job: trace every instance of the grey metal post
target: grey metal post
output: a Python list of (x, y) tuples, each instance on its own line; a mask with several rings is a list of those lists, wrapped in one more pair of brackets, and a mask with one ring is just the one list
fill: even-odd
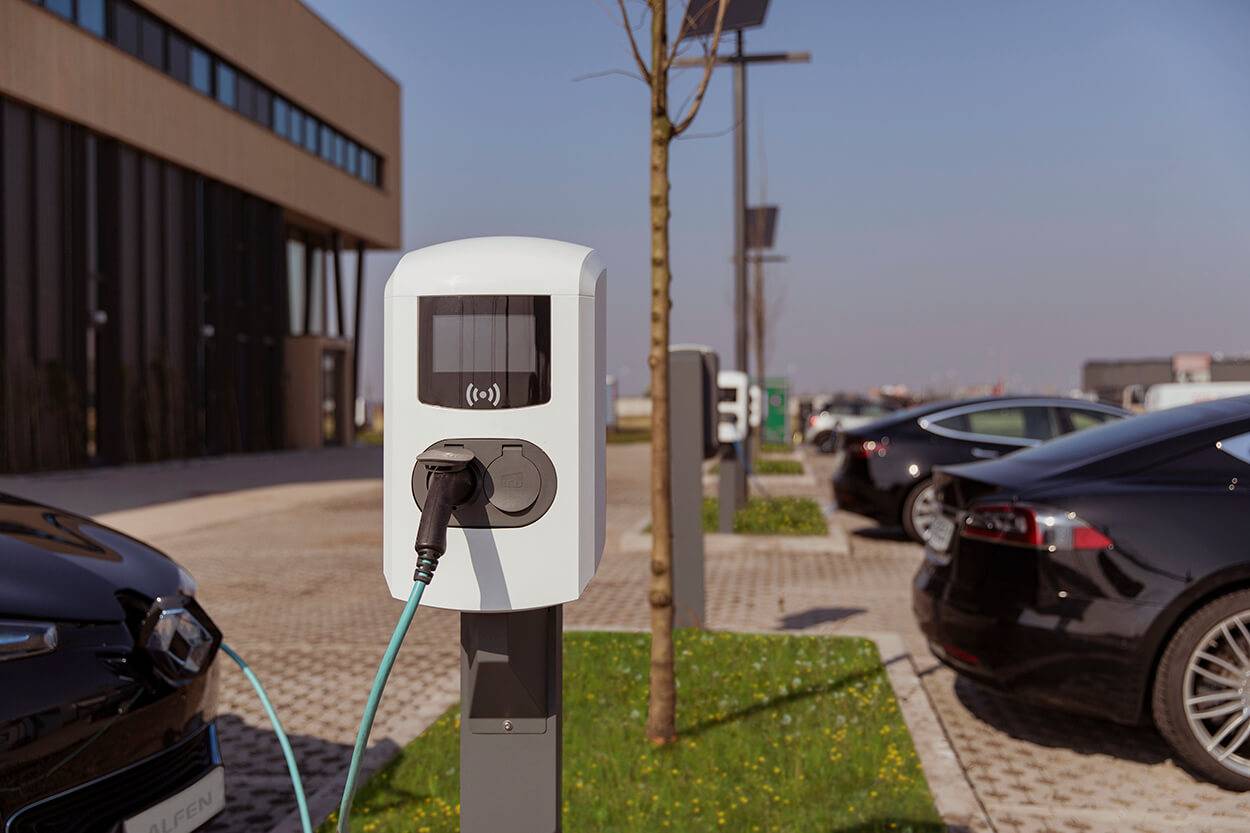
[(738, 509), (745, 505), (747, 500), (746, 487), (746, 472), (737, 450), (746, 443), (737, 443), (723, 447), (719, 464), (718, 515), (718, 530), (723, 533), (732, 533), (734, 518)]
[[(734, 302), (735, 326), (735, 355), (736, 369), (749, 373), (747, 245), (746, 227), (747, 199), (747, 162), (746, 63), (743, 59), (744, 55), (743, 31), (739, 28), (736, 32), (736, 59), (733, 69), (735, 144), (734, 159), (734, 248), (735, 267)], [(734, 484), (734, 512), (740, 507), (739, 494), (743, 503), (748, 492), (746, 469), (749, 465), (748, 443), (743, 444), (739, 464), (730, 468), (730, 474), (737, 479)], [(751, 431), (748, 425), (748, 440)]]
[[(697, 348), (673, 348), (670, 352), (670, 470), (672, 504), (673, 556), (672, 563), (674, 624), (678, 627), (703, 627), (705, 623), (704, 551), (702, 521), (702, 467), (709, 426), (714, 430), (716, 424), (708, 419), (707, 408), (716, 409), (715, 389), (709, 397), (705, 351)], [(711, 370), (713, 385), (716, 373)]]
[(562, 605), (529, 611), (461, 614), (461, 723), (460, 828), (463, 833), (558, 833), (561, 829), (562, 737)]

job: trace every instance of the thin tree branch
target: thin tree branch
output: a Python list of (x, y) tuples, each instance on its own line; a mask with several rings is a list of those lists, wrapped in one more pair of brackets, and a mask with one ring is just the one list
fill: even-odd
[(629, 78), (647, 82), (638, 73), (628, 71), (623, 69), (615, 68), (583, 74), (573, 78), (572, 81), (576, 82), (603, 77), (611, 75), (621, 75)]
[[(719, 0), (719, 4), (710, 49), (706, 57), (703, 75), (698, 86), (696, 94), (688, 112), (674, 127), (673, 136), (679, 136), (690, 126), (698, 112), (708, 87), (711, 75), (716, 63), (719, 44), (725, 15), (729, 0)], [(669, 70), (667, 65), (662, 68), (665, 73)]]
[(691, 13), (691, 7), (696, 0), (686, 0), (681, 21), (668, 58), (667, 63), (671, 65), (672, 62), (677, 56), (687, 29), (688, 25), (695, 22)]
[(699, 133), (692, 133), (675, 137), (676, 141), (685, 140), (694, 140), (714, 138), (718, 138), (732, 133), (740, 122), (735, 122), (728, 127), (722, 130)]
[[(652, 84), (652, 75), (641, 55), (629, 20), (628, 13), (625, 7), (624, 0), (616, 0), (621, 15), (623, 27), (627, 35), (630, 48), (644, 82), (648, 85)], [(657, 71), (662, 70), (658, 66)], [(727, 0), (722, 0), (723, 4)]]

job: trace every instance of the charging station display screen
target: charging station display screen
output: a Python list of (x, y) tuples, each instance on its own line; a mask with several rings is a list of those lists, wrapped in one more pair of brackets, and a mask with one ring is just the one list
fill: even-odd
[(420, 299), (418, 396), (423, 403), (456, 408), (487, 409), (521, 407), (550, 401), (550, 298), (546, 296), (435, 296)]

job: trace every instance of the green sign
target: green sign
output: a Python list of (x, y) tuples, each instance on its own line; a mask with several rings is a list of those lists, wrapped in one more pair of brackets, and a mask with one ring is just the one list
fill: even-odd
[(766, 380), (765, 389), (765, 399), (766, 411), (763, 424), (763, 441), (767, 443), (789, 444), (791, 440), (789, 424), (788, 403), (788, 381), (784, 379)]

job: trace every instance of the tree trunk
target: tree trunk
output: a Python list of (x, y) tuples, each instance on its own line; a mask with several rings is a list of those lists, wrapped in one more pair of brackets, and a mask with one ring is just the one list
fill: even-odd
[(676, 701), (673, 636), (674, 613), (673, 607), (669, 408), (670, 263), (669, 258), (669, 151), (674, 129), (667, 110), (667, 72), (664, 66), (667, 52), (666, 0), (652, 0), (652, 68), (650, 154), (651, 265), (651, 323), (648, 361), (651, 373), (651, 473), (652, 547), (649, 598), (651, 621), (650, 699), (647, 726), (648, 739), (658, 744), (671, 743), (676, 737), (675, 719)]

